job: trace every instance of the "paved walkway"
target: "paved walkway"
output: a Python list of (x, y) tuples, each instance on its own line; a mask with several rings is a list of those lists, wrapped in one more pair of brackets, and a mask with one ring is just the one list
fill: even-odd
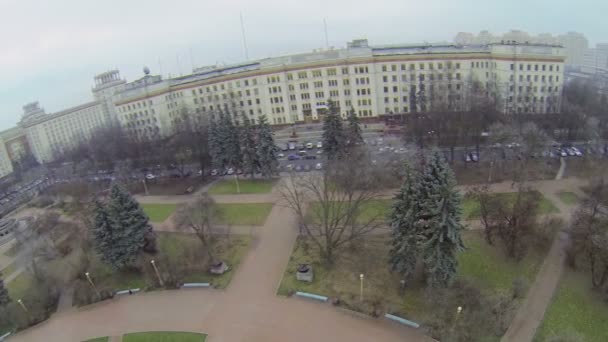
[(51, 319), (37, 327), (29, 329), (15, 336), (12, 341), (78, 341), (97, 336), (118, 336), (128, 332), (157, 330), (179, 330), (204, 332), (209, 334), (209, 342), (336, 341), (431, 341), (418, 331), (385, 321), (346, 314), (330, 305), (276, 296), (277, 289), (293, 248), (297, 236), (295, 217), (289, 209), (279, 203), (273, 207), (263, 228), (257, 230), (250, 250), (243, 260), (227, 289), (223, 291), (211, 289), (163, 291), (141, 294), (100, 303), (80, 309), (56, 314)]
[[(553, 295), (558, 285), (563, 271), (565, 255), (565, 249), (569, 243), (567, 231), (560, 231), (557, 235), (540, 269), (523, 302), (520, 306), (501, 342), (521, 342), (532, 341), (548, 307), (551, 303)], [(556, 194), (561, 191), (568, 191), (576, 193), (581, 199), (584, 195), (580, 188), (586, 182), (571, 178), (558, 181), (549, 181), (538, 184), (536, 188), (540, 191), (560, 209), (560, 215), (567, 225), (577, 206), (569, 206), (563, 203)]]

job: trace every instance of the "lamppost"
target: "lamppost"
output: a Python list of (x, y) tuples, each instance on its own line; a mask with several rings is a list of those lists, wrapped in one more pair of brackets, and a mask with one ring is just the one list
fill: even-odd
[(363, 299), (363, 286), (364, 274), (361, 273), (359, 276), (360, 280), (360, 300), (362, 303)]
[(86, 272), (85, 275), (88, 281), (91, 285), (95, 291), (98, 296), (100, 296), (100, 294), (96, 286), (92, 280), (89, 272)]
[(29, 315), (29, 312), (27, 308), (24, 304), (22, 300), (20, 299), (17, 300), (18, 303), (27, 315), (28, 313)]
[(148, 195), (148, 190), (145, 178), (145, 176), (143, 180), (142, 178), (143, 187), (144, 185), (145, 195)]
[(163, 286), (164, 286), (164, 284), (162, 279), (157, 268), (156, 263), (155, 265), (155, 260), (152, 260), (150, 261), (154, 269), (156, 275), (158, 279), (160, 285)]

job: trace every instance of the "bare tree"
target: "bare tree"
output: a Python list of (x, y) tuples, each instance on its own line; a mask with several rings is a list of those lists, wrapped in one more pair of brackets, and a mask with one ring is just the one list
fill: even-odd
[(218, 215), (218, 210), (214, 200), (207, 194), (203, 194), (194, 201), (187, 204), (179, 209), (175, 216), (174, 221), (178, 227), (190, 229), (195, 233), (203, 245), (211, 261), (214, 262), (215, 258), (212, 250), (213, 246), (213, 241), (212, 232), (215, 226)]
[(360, 164), (355, 167), (348, 161), (342, 161), (331, 164), (323, 174), (292, 174), (280, 191), (288, 207), (296, 214), (300, 228), (301, 233), (305, 234), (318, 248), (325, 263), (332, 264), (338, 251), (347, 244), (357, 241), (381, 226), (385, 225), (382, 212), (370, 210), (370, 204), (379, 197), (378, 186), (370, 167)]
[(606, 217), (605, 206), (608, 202), (608, 188), (603, 179), (599, 179), (591, 185), (591, 190), (588, 197), (582, 202), (574, 216), (571, 232), (572, 242), (572, 249), (575, 255), (583, 254), (590, 270), (592, 283), (595, 288), (603, 287), (608, 279), (608, 218)]

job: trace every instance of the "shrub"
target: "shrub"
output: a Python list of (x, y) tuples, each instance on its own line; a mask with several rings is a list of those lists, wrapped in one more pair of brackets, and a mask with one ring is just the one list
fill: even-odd
[(525, 278), (519, 277), (513, 281), (512, 286), (512, 298), (515, 299), (519, 299), (525, 297), (527, 290), (529, 285), (527, 280)]

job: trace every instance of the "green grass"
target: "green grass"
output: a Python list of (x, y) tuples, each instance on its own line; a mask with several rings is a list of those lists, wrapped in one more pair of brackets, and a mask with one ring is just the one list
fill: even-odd
[(82, 342), (107, 342), (109, 341), (109, 337), (98, 337), (96, 338), (95, 338), (84, 341)]
[[(363, 223), (367, 223), (375, 219), (381, 220), (385, 220), (389, 214), (392, 208), (393, 200), (391, 199), (380, 199), (378, 200), (371, 200), (361, 206), (360, 215), (359, 213), (358, 221)], [(318, 218), (322, 216), (322, 212), (323, 208), (318, 201), (311, 204), (311, 205), (309, 210), (307, 214)], [(340, 210), (344, 211), (349, 208), (345, 206)], [(315, 215), (315, 211), (318, 211), (319, 215)]]
[(532, 283), (545, 255), (544, 251), (539, 251), (535, 249), (530, 249), (523, 259), (518, 262), (508, 258), (505, 254), (504, 249), (500, 246), (500, 242), (496, 241), (494, 247), (487, 244), (480, 232), (474, 231), (469, 231), (464, 236), (464, 240), (467, 250), (458, 254), (458, 276), (471, 281), (483, 289), (486, 289), (492, 292), (500, 292), (504, 293), (508, 292), (512, 289), (513, 281), (518, 278), (522, 278), (526, 280), (528, 284)]
[(13, 262), (1, 270), (0, 271), (1, 275), (2, 273), (2, 278), (6, 278), (7, 277), (11, 274), (16, 271), (16, 264), (17, 263)]
[[(480, 217), (480, 209), (479, 202), (473, 198), (469, 196), (465, 196), (463, 200), (462, 206), (463, 212), (463, 218), (466, 220), (476, 219)], [(539, 206), (539, 213), (542, 214), (559, 213), (559, 209), (548, 199), (541, 195), (541, 198)], [(516, 198), (517, 192), (512, 192), (510, 193), (494, 193), (491, 195), (501, 197), (505, 200), (510, 202), (514, 202)]]
[[(218, 241), (214, 244), (214, 255), (219, 259), (227, 262), (230, 267), (229, 271), (219, 276), (210, 274), (206, 270), (200, 269), (191, 271), (183, 280), (183, 282), (209, 282), (216, 288), (226, 288), (230, 282), (235, 271), (249, 248), (251, 241), (251, 237), (243, 235), (236, 235), (230, 237), (229, 241), (222, 239)], [(179, 262), (186, 259), (189, 248), (203, 248), (200, 240), (193, 234), (169, 233), (159, 233), (158, 238), (158, 245), (161, 252), (165, 254), (174, 262)]]
[[(388, 252), (390, 239), (388, 236), (375, 235), (366, 237), (364, 242), (355, 249), (346, 248), (339, 254), (332, 268), (326, 267), (320, 260), (316, 247), (309, 243), (307, 248), (303, 245), (304, 237), (299, 239), (289, 261), (278, 291), (279, 296), (299, 291), (303, 291), (338, 298), (348, 307), (363, 311), (373, 306), (374, 301), (382, 302), (384, 312), (395, 312), (419, 322), (426, 322), (435, 315), (433, 309), (426, 300), (425, 285), (418, 279), (409, 284), (404, 294), (399, 292), (399, 276), (390, 272), (387, 265)], [(457, 277), (472, 283), (489, 295), (509, 292), (515, 279), (522, 277), (531, 283), (543, 260), (545, 251), (531, 251), (520, 263), (506, 257), (501, 246), (488, 246), (479, 231), (465, 231), (462, 236), (467, 249), (459, 254), (458, 259), (459, 265)], [(312, 264), (315, 278), (312, 283), (300, 282), (295, 277), (297, 266), (303, 263)], [(364, 287), (364, 306), (359, 308), (359, 276), (362, 272), (365, 276)]]
[(150, 221), (159, 223), (164, 221), (176, 210), (177, 206), (176, 204), (162, 204), (146, 203), (142, 203), (141, 206), (148, 217), (149, 217)]
[(218, 203), (216, 205), (218, 209), (218, 224), (235, 225), (252, 225), (256, 226), (263, 225), (274, 204), (272, 203)]
[(125, 334), (122, 339), (122, 342), (204, 342), (207, 335), (198, 333), (184, 332), (141, 332), (139, 333), (135, 333)]
[(580, 200), (578, 196), (575, 193), (562, 191), (563, 192), (558, 192), (557, 195), (561, 201), (565, 204), (570, 205), (574, 205), (578, 204)]
[(15, 242), (7, 251), (5, 251), (4, 255), (11, 257), (17, 256), (16, 255), (18, 251), (18, 246)]
[(561, 336), (571, 334), (581, 335), (583, 341), (594, 342), (608, 341), (608, 306), (605, 301), (605, 297), (591, 289), (590, 277), (588, 273), (566, 270), (562, 277), (561, 282), (551, 304), (545, 314), (543, 322), (534, 341), (546, 341), (553, 336)]
[(22, 272), (16, 277), (6, 285), (10, 297), (16, 300), (18, 299), (22, 299), (27, 292), (29, 287), (33, 285), (33, 279), (31, 275), (26, 272)]
[[(239, 179), (240, 194), (265, 193), (270, 193), (275, 182), (275, 180), (270, 180), (256, 179), (252, 180), (246, 179)], [(236, 181), (233, 179), (219, 181), (212, 186), (209, 190), (209, 194), (214, 195), (238, 194), (237, 190)]]
[(89, 272), (92, 279), (96, 285), (101, 290), (106, 290), (114, 292), (115, 291), (138, 288), (143, 288), (146, 286), (147, 282), (143, 274), (132, 270), (128, 270), (116, 271), (96, 258), (93, 258), (87, 271)]

